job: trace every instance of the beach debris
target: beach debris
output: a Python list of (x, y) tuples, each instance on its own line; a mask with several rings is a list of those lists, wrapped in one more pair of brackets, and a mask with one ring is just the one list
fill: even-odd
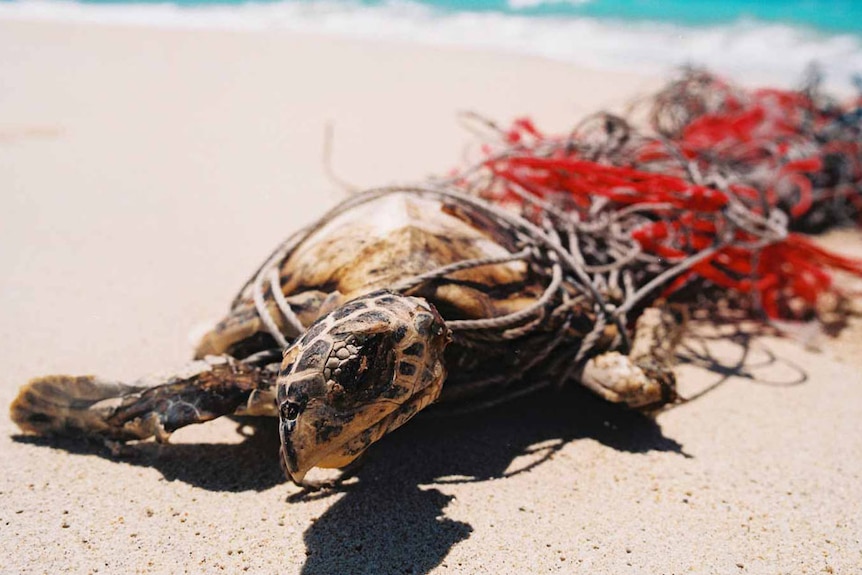
[(631, 309), (656, 296), (682, 300), (696, 293), (713, 302), (717, 291), (769, 318), (803, 320), (818, 318), (825, 324), (840, 322), (847, 297), (833, 283), (831, 270), (862, 275), (862, 262), (826, 251), (802, 233), (859, 221), (862, 211), (862, 99), (844, 107), (819, 92), (814, 81), (797, 91), (771, 89), (743, 90), (703, 71), (691, 70), (640, 105), (647, 107), (650, 130), (637, 128), (624, 118), (604, 113), (591, 116), (566, 135), (547, 135), (524, 117), (507, 129), (497, 129), (497, 143), (485, 145), (486, 159), (452, 180), (468, 193), (555, 221), (550, 226), (571, 236), (567, 244), (588, 269), (600, 271), (592, 282), (611, 282), (618, 289), (622, 278), (636, 288), (623, 305)]
[(809, 320), (836, 325), (848, 314), (847, 297), (833, 282), (834, 271), (862, 275), (862, 261), (830, 253), (799, 232), (860, 218), (860, 113), (821, 96), (813, 84), (800, 91), (745, 91), (700, 71), (690, 71), (648, 102), (652, 130), (635, 128), (629, 120), (609, 114), (592, 115), (568, 134), (548, 135), (524, 118), (505, 130), (483, 120), (493, 136), (478, 163), (447, 178), (356, 193), (277, 247), (235, 298), (227, 315), (200, 339), (193, 363), (182, 370), (126, 385), (90, 377), (52, 376), (30, 380), (11, 406), (12, 418), (25, 433), (82, 434), (116, 444), (153, 437), (163, 443), (180, 427), (231, 414), (280, 417), (281, 460), (289, 479), (309, 487), (306, 475), (312, 467), (351, 468), (372, 444), (433, 403), (436, 410), (461, 411), (483, 408), (545, 388), (579, 382), (606, 400), (649, 411), (677, 400), (673, 364), (688, 309), (718, 314), (731, 308), (742, 316)]

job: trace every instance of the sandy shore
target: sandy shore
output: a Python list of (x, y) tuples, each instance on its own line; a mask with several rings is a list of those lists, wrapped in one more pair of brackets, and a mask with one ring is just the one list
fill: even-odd
[[(467, 419), (415, 421), (381, 443), (355, 483), (340, 492), (304, 497), (281, 477), (274, 428), (244, 438), (229, 420), (180, 431), (171, 446), (140, 445), (138, 457), (118, 460), (79, 441), (42, 441), (19, 437), (9, 419), (0, 416), (0, 573), (545, 573), (857, 573), (862, 565), (862, 374), (858, 340), (845, 336), (836, 351), (810, 352), (785, 339), (753, 342), (744, 377), (729, 377), (711, 393), (651, 420), (611, 408), (577, 391), (538, 397)], [(457, 110), (474, 109), (503, 121), (527, 112), (542, 125), (560, 129), (601, 107), (616, 107), (660, 82), (656, 78), (616, 75), (521, 57), (345, 41), (272, 32), (162, 31), (151, 29), (2, 21), (0, 25), (0, 359), (0, 405), (6, 406), (27, 378), (46, 373), (93, 373), (125, 380), (182, 364), (190, 354), (189, 331), (221, 314), (240, 285), (277, 241), (337, 201), (341, 192), (324, 176), (322, 152), (326, 122), (335, 125), (334, 164), (340, 177), (362, 187), (415, 179), (456, 166), (469, 137), (454, 120)], [(683, 389), (693, 393), (724, 376), (688, 366), (681, 368)], [(837, 243), (859, 250), (862, 240), (855, 232)], [(742, 352), (737, 344), (724, 344), (725, 358)]]

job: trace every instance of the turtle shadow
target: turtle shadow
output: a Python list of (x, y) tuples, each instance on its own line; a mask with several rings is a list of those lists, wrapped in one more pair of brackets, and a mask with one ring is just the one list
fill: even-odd
[[(568, 443), (589, 438), (612, 449), (629, 453), (668, 452), (691, 458), (677, 441), (664, 435), (654, 417), (603, 401), (579, 386), (569, 386), (563, 389), (537, 394), (475, 414), (453, 417), (433, 417), (433, 412), (418, 416), (411, 424), (380, 441), (352, 481), (335, 490), (297, 494), (287, 499), (294, 501), (340, 496), (304, 533), (308, 557), (301, 572), (305, 575), (334, 572), (424, 574), (441, 564), (454, 546), (471, 536), (473, 529), (469, 524), (446, 517), (446, 507), (453, 498), (436, 488), (449, 484), (496, 480), (527, 472), (551, 458)], [(767, 332), (736, 324), (716, 333), (697, 332), (680, 348), (679, 361), (701, 371), (702, 386), (671, 410), (701, 398), (735, 377), (757, 384), (784, 386), (803, 384), (808, 378), (806, 371), (791, 359), (775, 353), (761, 337)]]
[(664, 436), (655, 420), (642, 414), (600, 400), (587, 391), (573, 386), (563, 390), (547, 392), (476, 414), (447, 417), (419, 417), (397, 433), (382, 439), (356, 474), (356, 478), (336, 490), (298, 494), (288, 499), (295, 501), (340, 496), (304, 533), (308, 557), (301, 573), (308, 575), (338, 572), (361, 573), (427, 573), (443, 561), (453, 546), (471, 536), (473, 526), (446, 517), (445, 510), (452, 498), (435, 487), (447, 484), (486, 481), (522, 474), (550, 459), (569, 442), (588, 437), (616, 450), (637, 453), (653, 451), (672, 452), (688, 458), (679, 442)]
[[(540, 393), (492, 409), (465, 416), (439, 417), (421, 415), (398, 432), (386, 437), (372, 449), (372, 458), (359, 471), (360, 482), (353, 490), (369, 488), (392, 492), (398, 486), (497, 479), (527, 469), (507, 470), (512, 461), (526, 455), (530, 467), (538, 465), (570, 441), (588, 437), (617, 450), (636, 452), (655, 450), (684, 453), (678, 443), (664, 436), (653, 419), (598, 399), (578, 386), (568, 386), (562, 390)], [(124, 464), (157, 469), (168, 481), (180, 481), (211, 491), (241, 492), (266, 490), (286, 482), (278, 460), (279, 443), (276, 420), (269, 418), (247, 418), (240, 420), (248, 431), (241, 442), (221, 443), (175, 443), (164, 445), (146, 441), (128, 446), (120, 457), (112, 453), (99, 442), (80, 438), (13, 435), (16, 442), (61, 449), (81, 456), (99, 456)], [(679, 349), (678, 360), (710, 375), (699, 388), (683, 394), (688, 402), (712, 393), (732, 377), (763, 385), (793, 386), (807, 381), (807, 372), (791, 359), (772, 352), (761, 336), (775, 334), (758, 327), (728, 325), (713, 331), (692, 330)]]
[[(368, 573), (426, 573), (441, 564), (454, 546), (471, 536), (473, 526), (447, 517), (445, 510), (453, 497), (436, 488), (448, 484), (487, 481), (524, 473), (550, 459), (569, 442), (590, 438), (612, 449), (632, 453), (657, 451), (689, 456), (678, 442), (665, 436), (654, 418), (603, 401), (576, 385), (562, 389), (536, 394), (475, 414), (447, 417), (422, 414), (403, 428), (379, 441), (354, 479), (330, 491), (297, 493), (288, 498), (292, 505), (333, 496), (334, 502), (303, 534), (308, 556), (301, 572), (307, 575), (335, 572)], [(147, 442), (131, 446), (129, 457), (118, 458), (101, 445), (82, 439), (15, 436), (17, 442), (48, 446), (87, 456), (101, 456), (127, 464), (158, 469), (167, 480), (184, 482), (208, 490), (233, 492), (269, 489), (285, 482), (278, 460), (277, 421), (270, 419), (252, 420), (255, 430), (238, 443), (175, 444), (163, 445)], [(702, 334), (682, 346), (679, 359), (714, 376), (702, 390), (687, 396), (689, 402), (711, 392), (733, 376), (768, 385), (793, 385), (807, 381), (805, 370), (773, 352), (757, 337), (762, 334), (738, 329), (733, 333)], [(787, 367), (784, 378), (763, 377), (777, 366)], [(731, 346), (715, 352), (714, 345)]]
[[(465, 416), (420, 417), (374, 446), (370, 460), (357, 473), (362, 485), (381, 485), (382, 490), (391, 490), (396, 485), (454, 481), (478, 481), (502, 477), (510, 462), (539, 442), (551, 441), (553, 445), (543, 447), (533, 467), (570, 441), (582, 437), (590, 437), (616, 449), (642, 451), (653, 449), (679, 451), (679, 445), (661, 435), (659, 428), (651, 419), (600, 400), (579, 387), (535, 395), (511, 404)], [(121, 464), (157, 469), (167, 481), (179, 481), (208, 490), (229, 492), (262, 491), (284, 483), (285, 478), (278, 459), (279, 444), (277, 422), (274, 418), (237, 418), (241, 429), (245, 430), (243, 441), (235, 443), (180, 443), (160, 444), (148, 441), (123, 446), (121, 454), (113, 453), (100, 441), (82, 437), (17, 435), (12, 438), (16, 442), (60, 449), (77, 455), (102, 457)]]
[(167, 481), (180, 481), (206, 490), (228, 492), (263, 491), (284, 483), (285, 479), (278, 460), (279, 441), (276, 421), (269, 418), (256, 418), (252, 421), (244, 421), (239, 425), (246, 431), (240, 443), (180, 443), (160, 444), (149, 441), (124, 446), (119, 454), (113, 453), (100, 441), (79, 437), (45, 437), (25, 435), (12, 436), (16, 442), (61, 449), (76, 455), (102, 457), (122, 464), (157, 469)]
[[(334, 503), (303, 533), (308, 556), (301, 573), (308, 574), (341, 572), (385, 574), (390, 573), (427, 573), (442, 562), (455, 545), (471, 536), (473, 526), (447, 517), (445, 511), (452, 498), (437, 488), (448, 484), (487, 481), (525, 473), (549, 459), (569, 442), (588, 437), (616, 450), (639, 453), (651, 451), (675, 452), (687, 457), (679, 443), (664, 436), (653, 418), (600, 400), (584, 389), (573, 387), (541, 393), (474, 414), (442, 417), (429, 412), (377, 443), (353, 479), (335, 489), (318, 492), (300, 492), (289, 497), (291, 505), (332, 496)], [(278, 460), (277, 422), (273, 419), (245, 420), (256, 428), (241, 443), (167, 444), (144, 442), (129, 447), (127, 456), (112, 455), (103, 445), (80, 438), (14, 437), (18, 442), (47, 446), (86, 456), (105, 457), (127, 465), (156, 468), (168, 481), (182, 481), (207, 490), (233, 492), (268, 489), (285, 482)]]

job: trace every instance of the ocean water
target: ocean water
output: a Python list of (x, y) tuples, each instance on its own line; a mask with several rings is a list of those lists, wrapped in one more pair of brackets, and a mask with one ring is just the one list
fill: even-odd
[(808, 65), (819, 65), (830, 88), (847, 93), (853, 91), (853, 78), (862, 74), (862, 0), (335, 0), (0, 0), (0, 18), (67, 19), (177, 27), (247, 29), (282, 29), (419, 43), (429, 45), (455, 46), (540, 56), (605, 69), (665, 74), (682, 65), (702, 65), (744, 82), (790, 86), (799, 81)]

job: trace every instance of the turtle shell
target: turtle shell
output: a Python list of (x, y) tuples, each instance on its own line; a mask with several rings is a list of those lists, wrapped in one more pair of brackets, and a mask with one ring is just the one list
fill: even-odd
[[(305, 231), (295, 245), (269, 263), (272, 279), (262, 283), (262, 304), (288, 343), (318, 318), (354, 298), (382, 289), (393, 289), (427, 299), (447, 321), (494, 318), (517, 312), (534, 303), (543, 292), (543, 281), (523, 259), (472, 267), (424, 281), (412, 281), (441, 268), (467, 260), (505, 257), (519, 250), (517, 234), (484, 218), (480, 212), (443, 197), (429, 197), (405, 191), (383, 195), (331, 213)], [(495, 341), (486, 344), (457, 337), (447, 351), (448, 378), (442, 399), (459, 397), (455, 387), (470, 396), (477, 380), (494, 381), (496, 372), (510, 370), (529, 356), (524, 342)], [(228, 354), (240, 359), (278, 346), (254, 305), (253, 280), (239, 293), (228, 315), (203, 337), (197, 349), (197, 357), (213, 354)], [(293, 326), (280, 311), (272, 290), (278, 289), (295, 316)]]

